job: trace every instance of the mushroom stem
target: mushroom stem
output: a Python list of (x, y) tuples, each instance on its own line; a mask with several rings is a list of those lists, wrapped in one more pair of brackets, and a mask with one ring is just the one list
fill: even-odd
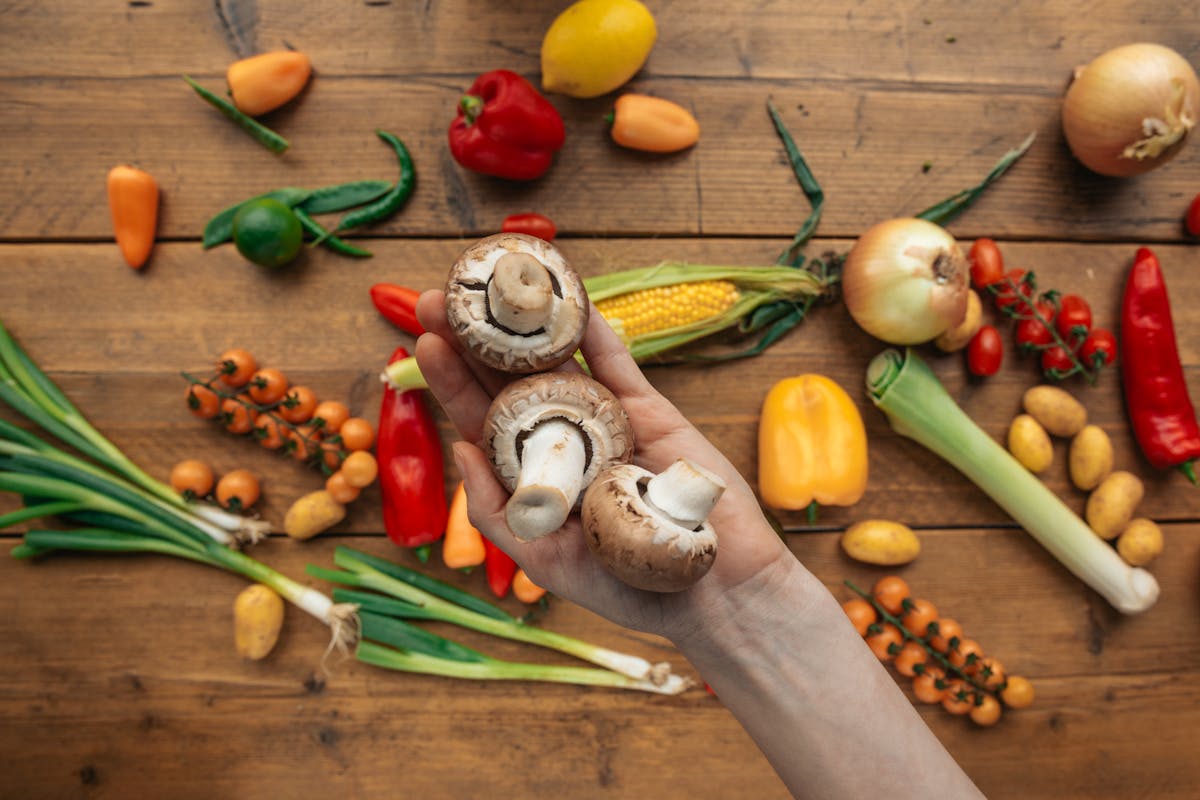
[(487, 291), (490, 311), (497, 322), (506, 328), (520, 334), (530, 334), (544, 327), (551, 317), (553, 297), (553, 286), (550, 274), (545, 265), (528, 253), (516, 252), (506, 254), (497, 259)]
[(506, 507), (506, 516), (509, 527), (519, 539), (528, 540), (541, 537), (558, 529), (565, 523), (580, 494), (586, 465), (586, 453), (583, 435), (574, 424), (555, 418), (538, 424), (522, 443), (520, 473), (516, 487)]
[(647, 504), (685, 529), (696, 530), (705, 520), (726, 489), (726, 483), (714, 473), (684, 458), (680, 458), (665, 470), (647, 481), (645, 499)]

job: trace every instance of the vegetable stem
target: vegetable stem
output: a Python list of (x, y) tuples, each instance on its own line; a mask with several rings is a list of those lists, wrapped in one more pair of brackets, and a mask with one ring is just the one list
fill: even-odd
[(1037, 132), (1030, 133), (1022, 143), (1015, 148), (1006, 152), (979, 184), (963, 190), (917, 214), (916, 217), (944, 226), (968, 208), (990, 185), (1001, 177), (1031, 146), (1036, 138)]

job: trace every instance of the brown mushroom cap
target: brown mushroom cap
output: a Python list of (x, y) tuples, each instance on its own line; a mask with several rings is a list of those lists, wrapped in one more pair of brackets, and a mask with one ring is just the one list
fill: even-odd
[(583, 436), (586, 458), (582, 485), (584, 489), (605, 468), (631, 459), (634, 440), (632, 428), (625, 410), (612, 392), (592, 378), (577, 372), (552, 372), (527, 376), (507, 385), (494, 399), (484, 421), (483, 443), (496, 475), (510, 493), (515, 490), (520, 476), (520, 450), (524, 437), (542, 422), (561, 420), (574, 424)]
[[(498, 370), (515, 373), (531, 373), (549, 370), (571, 358), (582, 339), (587, 324), (589, 305), (584, 283), (555, 246), (537, 237), (515, 233), (501, 233), (481, 239), (466, 249), (451, 268), (445, 291), (447, 318), (460, 343), (480, 361)], [(508, 271), (509, 296), (513, 304), (501, 313), (492, 307), (496, 289), (491, 285), (499, 263)], [(532, 329), (522, 333), (514, 319), (534, 318)], [(500, 321), (499, 316), (509, 321), (507, 325)]]
[(634, 587), (655, 592), (677, 592), (689, 588), (707, 573), (716, 557), (718, 536), (706, 520), (693, 529), (678, 524), (654, 508), (645, 498), (647, 484), (656, 474), (633, 464), (619, 464), (603, 472), (586, 490), (582, 505), (582, 517), (586, 542), (590, 550), (615, 577)]

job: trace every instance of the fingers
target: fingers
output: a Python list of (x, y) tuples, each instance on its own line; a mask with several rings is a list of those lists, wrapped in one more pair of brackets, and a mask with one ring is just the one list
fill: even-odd
[(418, 339), (415, 351), (417, 362), (430, 389), (449, 418), (464, 439), (470, 442), (481, 442), (483, 425), (492, 397), (463, 359), (444, 338), (434, 333), (425, 333)]
[(581, 346), (581, 351), (594, 377), (620, 397), (639, 396), (653, 396), (657, 394), (636, 363), (625, 344), (593, 305), (589, 316), (588, 327)]
[(464, 352), (446, 317), (444, 293), (440, 290), (428, 290), (421, 294), (416, 307), (417, 318), (428, 332), (436, 334), (450, 346), (453, 352), (475, 376), (479, 384), (492, 396), (512, 380), (511, 376), (488, 367)]

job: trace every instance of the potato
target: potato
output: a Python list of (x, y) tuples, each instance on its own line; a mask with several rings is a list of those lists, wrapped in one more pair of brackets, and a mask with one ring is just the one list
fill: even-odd
[(900, 523), (884, 520), (865, 520), (850, 526), (841, 537), (841, 546), (850, 557), (865, 563), (887, 566), (895, 566), (909, 563), (919, 555), (921, 547), (919, 539), (911, 529)]
[(278, 640), (284, 617), (284, 602), (278, 594), (264, 584), (253, 584), (237, 595), (234, 606), (235, 647), (241, 657), (253, 660), (261, 660), (269, 654)]
[(306, 540), (326, 530), (344, 519), (346, 512), (345, 506), (340, 503), (327, 491), (322, 489), (312, 492), (297, 499), (287, 511), (284, 523), (285, 532), (290, 536), (297, 539)]
[(1048, 385), (1040, 385), (1031, 388), (1024, 393), (1022, 404), (1024, 410), (1040, 423), (1050, 435), (1061, 437), (1073, 437), (1087, 424), (1087, 412), (1083, 405), (1063, 389)]
[(1131, 521), (1120, 534), (1116, 544), (1118, 552), (1127, 563), (1134, 566), (1143, 566), (1149, 563), (1162, 553), (1164, 547), (1163, 532), (1153, 521), (1145, 518), (1136, 518)]
[(1086, 503), (1085, 518), (1090, 527), (1104, 539), (1111, 540), (1123, 531), (1129, 523), (1137, 506), (1144, 496), (1144, 486), (1136, 476), (1126, 471), (1114, 471), (1091, 494)]
[(982, 324), (982, 304), (978, 294), (973, 290), (968, 290), (968, 302), (965, 317), (960, 324), (943, 333), (934, 340), (935, 347), (944, 352), (953, 352), (963, 349), (970, 341), (978, 331)]
[(1017, 460), (1034, 474), (1043, 473), (1053, 462), (1053, 447), (1046, 430), (1031, 415), (1023, 414), (1017, 416), (1010, 425), (1007, 437), (1008, 449)]
[(1070, 444), (1068, 456), (1069, 473), (1072, 481), (1077, 488), (1087, 491), (1095, 488), (1112, 472), (1114, 457), (1113, 447), (1110, 439), (1104, 430), (1094, 425), (1087, 425), (1075, 435)]

